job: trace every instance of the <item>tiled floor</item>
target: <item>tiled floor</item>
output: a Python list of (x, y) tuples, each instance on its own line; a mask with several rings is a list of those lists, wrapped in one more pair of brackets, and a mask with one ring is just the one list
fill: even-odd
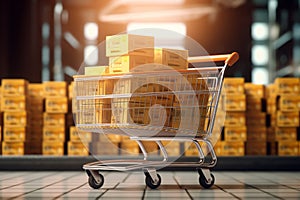
[(190, 172), (169, 172), (163, 171), (158, 173), (162, 176), (162, 184), (158, 189), (152, 190), (145, 186), (144, 177), (142, 172), (125, 173), (115, 172), (104, 172), (105, 183), (101, 189), (97, 190), (90, 188), (87, 182), (87, 175), (83, 172), (63, 172), (50, 171), (26, 172), (20, 171), (16, 172), (0, 171), (0, 199), (96, 199), (104, 199), (102, 198), (117, 199), (125, 198), (132, 199), (163, 199), (167, 198), (178, 199), (245, 199), (251, 198), (260, 199), (300, 199), (300, 172), (213, 172), (216, 179), (215, 185), (209, 189), (202, 189), (198, 182), (198, 175), (196, 171)]

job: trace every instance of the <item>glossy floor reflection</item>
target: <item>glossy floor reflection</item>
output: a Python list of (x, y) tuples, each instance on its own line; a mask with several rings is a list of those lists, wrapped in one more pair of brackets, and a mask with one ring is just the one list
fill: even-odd
[(144, 177), (142, 172), (125, 173), (113, 172), (104, 172), (105, 183), (101, 189), (97, 190), (90, 188), (87, 182), (87, 175), (83, 172), (53, 172), (55, 171), (44, 172), (40, 171), (36, 172), (19, 172), (0, 171), (0, 199), (102, 199), (119, 199), (123, 198), (134, 199), (163, 199), (167, 198), (178, 199), (253, 199), (300, 199), (300, 172), (213, 172), (216, 179), (215, 185), (210, 189), (202, 189), (198, 182), (198, 175), (196, 171), (186, 172), (159, 172), (162, 178), (161, 186), (153, 191), (145, 186)]

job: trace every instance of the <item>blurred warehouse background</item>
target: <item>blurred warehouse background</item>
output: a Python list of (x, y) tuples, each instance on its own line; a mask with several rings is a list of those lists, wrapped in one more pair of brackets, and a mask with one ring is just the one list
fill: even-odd
[(192, 38), (204, 47), (209, 54), (229, 53), (236, 50), (240, 55), (240, 60), (236, 65), (227, 71), (226, 77), (244, 77), (247, 82), (266, 84), (273, 82), (276, 77), (299, 77), (300, 71), (300, 0), (164, 0), (52, 0), (5, 0), (0, 2), (0, 24), (1, 28), (0, 35), (0, 78), (23, 78), (33, 83), (52, 80), (59, 81), (71, 81), (74, 74), (86, 56), (96, 45), (105, 40), (106, 36), (120, 33), (135, 27), (142, 27), (153, 26), (168, 27)]

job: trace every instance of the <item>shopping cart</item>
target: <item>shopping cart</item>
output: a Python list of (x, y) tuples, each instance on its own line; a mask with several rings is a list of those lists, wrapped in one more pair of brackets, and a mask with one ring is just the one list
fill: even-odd
[[(235, 52), (231, 54), (193, 57), (188, 57), (188, 62), (193, 64), (200, 63), (204, 66), (182, 70), (139, 71), (123, 74), (92, 76), (74, 75), (74, 84), (73, 110), (76, 126), (80, 130), (103, 134), (115, 134), (129, 136), (131, 140), (137, 142), (143, 155), (143, 159), (126, 159), (104, 160), (86, 164), (82, 167), (87, 172), (89, 185), (96, 190), (104, 184), (104, 178), (99, 171), (129, 171), (141, 169), (145, 172), (145, 184), (153, 190), (161, 185), (161, 177), (157, 172), (158, 168), (168, 166), (177, 168), (184, 167), (195, 167), (199, 174), (199, 182), (202, 187), (209, 188), (214, 184), (215, 179), (209, 168), (216, 166), (217, 158), (210, 140), (212, 135), (221, 91), (225, 68), (234, 64), (239, 59), (239, 55)], [(199, 156), (196, 161), (187, 161), (171, 160), (163, 143), (167, 141), (189, 142), (195, 145)], [(143, 142), (151, 141), (157, 144), (162, 155), (161, 160), (150, 159)]]

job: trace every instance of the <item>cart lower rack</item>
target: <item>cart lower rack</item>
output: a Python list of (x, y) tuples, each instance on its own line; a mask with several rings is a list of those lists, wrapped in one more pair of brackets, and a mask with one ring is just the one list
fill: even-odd
[[(217, 164), (217, 160), (211, 140), (224, 74), (226, 67), (234, 64), (238, 59), (238, 53), (221, 55), (196, 57), (190, 57), (188, 61), (192, 63), (204, 63), (221, 62), (226, 63), (221, 66), (194, 68), (178, 71), (173, 70), (169, 71), (140, 72), (117, 75), (89, 76), (74, 76), (74, 84), (73, 111), (75, 118), (76, 127), (81, 130), (103, 134), (113, 134), (129, 136), (131, 140), (136, 141), (145, 158), (138, 160), (127, 159), (99, 161), (83, 165), (89, 177), (88, 182), (91, 187), (97, 189), (103, 185), (105, 179), (98, 171), (129, 171), (142, 169), (146, 176), (145, 181), (147, 186), (154, 189), (160, 186), (161, 178), (157, 172), (158, 168), (167, 166), (176, 167), (194, 167), (199, 171), (199, 184), (205, 188), (210, 188), (214, 183), (215, 179), (209, 170)], [(199, 160), (192, 162), (182, 162), (170, 159), (167, 151), (163, 143), (167, 141), (189, 142), (195, 145), (199, 156)], [(143, 142), (150, 141), (157, 144), (162, 155), (162, 160), (151, 160)]]

